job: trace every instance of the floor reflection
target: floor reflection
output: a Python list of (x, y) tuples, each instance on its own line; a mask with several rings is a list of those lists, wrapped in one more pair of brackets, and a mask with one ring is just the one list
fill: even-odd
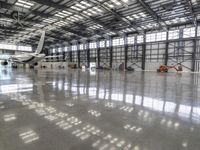
[[(88, 144), (86, 149), (111, 150), (116, 150), (120, 149), (129, 150), (149, 150), (162, 149), (164, 145), (169, 145), (165, 150), (190, 149), (198, 150), (199, 146), (198, 140), (200, 137), (200, 107), (199, 94), (200, 90), (198, 86), (199, 74), (184, 74), (180, 76), (173, 74), (160, 75), (156, 73), (148, 73), (136, 72), (132, 74), (106, 71), (98, 71), (94, 74), (74, 70), (67, 73), (63, 71), (57, 72), (45, 70), (41, 71), (33, 71), (27, 70), (21, 74), (20, 70), (12, 73), (17, 76), (17, 81), (12, 75), (9, 82), (0, 85), (0, 97), (7, 97), (0, 101), (0, 110), (6, 111), (1, 115), (3, 122), (19, 123), (19, 136), (24, 144), (32, 143), (39, 144), (33, 141), (45, 141), (44, 136), (51, 133), (41, 132), (36, 128), (41, 122), (42, 126), (47, 126), (49, 132), (52, 130), (57, 134), (57, 129), (62, 130), (63, 137), (70, 135), (77, 139), (78, 145), (83, 141)], [(22, 107), (19, 107), (19, 103), (23, 106), (23, 111), (35, 118), (37, 122), (28, 124), (24, 130), (23, 123), (17, 122), (24, 116), (17, 113)], [(32, 118), (25, 118), (24, 122)], [(58, 141), (63, 139), (54, 139)]]

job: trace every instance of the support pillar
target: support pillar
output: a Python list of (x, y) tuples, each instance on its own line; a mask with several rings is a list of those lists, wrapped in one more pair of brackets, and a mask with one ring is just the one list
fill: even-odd
[(99, 69), (100, 65), (100, 41), (98, 39), (97, 44), (97, 66)]
[(87, 58), (87, 66), (89, 69), (90, 65), (90, 54), (89, 41), (87, 41), (86, 44)]
[(80, 42), (78, 42), (77, 49), (77, 56), (78, 64), (78, 68), (81, 68), (80, 63)]
[(112, 70), (113, 57), (113, 38), (111, 37), (109, 38), (109, 42), (110, 56), (110, 67)]
[(169, 51), (169, 31), (167, 28), (167, 30), (166, 34), (167, 32), (166, 37), (166, 41), (165, 54), (165, 64), (167, 67), (168, 63), (169, 53), (168, 55)]
[(125, 70), (127, 70), (128, 56), (128, 46), (127, 35), (125, 35), (124, 38), (124, 55), (125, 59), (124, 57), (125, 61), (124, 64), (125, 62)]
[(144, 33), (143, 38), (142, 51), (142, 70), (145, 70), (145, 66), (146, 56), (146, 33)]
[(198, 29), (198, 25), (196, 22), (195, 27), (195, 37), (193, 41), (194, 45), (192, 59), (192, 72), (195, 72), (196, 70), (196, 66), (195, 68), (196, 64), (196, 59), (197, 45), (197, 33)]

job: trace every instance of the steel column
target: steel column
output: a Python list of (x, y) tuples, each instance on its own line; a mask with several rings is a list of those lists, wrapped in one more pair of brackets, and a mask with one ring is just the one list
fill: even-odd
[(99, 69), (100, 65), (100, 41), (98, 39), (97, 44), (97, 66)]
[(192, 59), (192, 71), (195, 72), (196, 70), (196, 66), (195, 68), (196, 64), (196, 58), (197, 44), (197, 38), (198, 26), (196, 22), (195, 27), (195, 37), (193, 41), (194, 45)]
[(89, 41), (87, 41), (86, 44), (87, 58), (87, 66), (89, 69), (90, 65), (90, 54)]
[(109, 47), (110, 45), (109, 51), (110, 49), (110, 68), (112, 69), (113, 55), (113, 38), (111, 36), (109, 39), (109, 45), (110, 43)]
[(82, 68), (80, 66), (80, 42), (78, 42), (77, 49), (77, 56), (78, 64), (78, 68)]
[(72, 44), (69, 44), (69, 58), (70, 62), (74, 61), (72, 59)]
[(128, 56), (128, 46), (127, 35), (125, 35), (124, 38), (124, 50), (125, 62), (124, 61), (125, 65), (125, 70), (127, 70)]
[(169, 55), (168, 57), (169, 49), (169, 39), (168, 41), (169, 37), (169, 30), (167, 30), (166, 34), (167, 32), (166, 37), (166, 42), (165, 55), (165, 63), (166, 67), (168, 65), (168, 61)]
[(142, 70), (145, 70), (145, 66), (146, 56), (146, 33), (143, 34), (143, 38), (142, 51)]

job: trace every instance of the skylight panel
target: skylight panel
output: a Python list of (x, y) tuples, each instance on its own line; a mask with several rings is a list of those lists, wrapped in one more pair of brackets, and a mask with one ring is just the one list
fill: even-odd
[(111, 0), (114, 4), (118, 5), (118, 6), (122, 4), (118, 1), (116, 0)]
[(74, 15), (75, 18), (79, 19), (83, 19), (83, 17), (79, 15)]
[(104, 11), (102, 10), (101, 9), (97, 7), (93, 7), (93, 10), (95, 10), (102, 13)]
[(60, 11), (62, 12), (57, 12), (59, 13), (55, 14), (55, 16), (63, 18), (67, 17), (71, 15), (72, 15), (72, 13), (67, 11)]
[(124, 33), (136, 31), (135, 30), (134, 28), (127, 28), (122, 30), (121, 29), (120, 33)]
[(80, 8), (75, 6), (71, 6), (72, 9), (79, 11), (81, 11), (81, 9)]
[(78, 3), (77, 2), (76, 6), (82, 8), (82, 9), (86, 9), (87, 7)]
[(93, 14), (87, 11), (83, 11), (83, 13), (89, 16), (93, 16), (91, 15)]
[(144, 13), (142, 12), (140, 13), (131, 15), (126, 17), (128, 19), (132, 21), (133, 20), (135, 20), (147, 17), (148, 16)]
[(23, 0), (19, 0), (14, 4), (21, 7), (28, 8), (28, 9), (32, 7), (33, 5), (34, 7), (34, 3), (28, 2), (30, 1)]
[(89, 29), (95, 29), (93, 30), (99, 29), (104, 27), (98, 24), (96, 25), (90, 26)]
[(111, 36), (116, 34), (115, 33), (110, 31), (111, 32), (107, 32), (105, 35)]
[(140, 16), (144, 17), (148, 16), (144, 13), (143, 12), (139, 13)]
[(88, 9), (89, 12), (93, 14), (97, 14), (97, 12), (91, 9)]
[(34, 24), (33, 26), (40, 28), (44, 27), (46, 25), (42, 24)]
[(194, 5), (198, 4), (197, 1), (198, 0), (191, 0), (192, 4)]
[(85, 5), (89, 7), (93, 6), (89, 3), (84, 1), (82, 1), (80, 2), (80, 3)]
[(83, 17), (78, 15), (73, 15), (75, 16), (72, 16), (66, 19), (72, 22), (80, 21), (80, 19), (85, 19)]
[(121, 0), (125, 3), (128, 3), (129, 0)]
[(53, 23), (57, 21), (57, 19), (52, 18), (48, 18), (42, 21), (48, 23), (50, 24)]
[(53, 24), (56, 24), (54, 25), (61, 26), (65, 26), (69, 24), (68, 22), (63, 21), (59, 21)]
[(187, 22), (189, 19), (185, 17), (181, 17), (183, 18), (173, 18), (175, 19), (165, 21), (166, 24), (168, 25), (180, 23)]
[(135, 15), (132, 15), (135, 19), (139, 19), (140, 17), (138, 15), (134, 14)]
[(0, 21), (5, 22), (3, 21), (8, 22), (12, 22), (12, 20), (7, 18), (0, 18)]
[(114, 5), (106, 2), (107, 3), (103, 3), (110, 8), (114, 8)]

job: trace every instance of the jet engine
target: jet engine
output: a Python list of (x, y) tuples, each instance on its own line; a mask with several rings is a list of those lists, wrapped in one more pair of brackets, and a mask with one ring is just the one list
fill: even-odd
[(7, 61), (3, 61), (2, 63), (1, 61), (1, 65), (6, 66), (8, 65), (8, 62)]

